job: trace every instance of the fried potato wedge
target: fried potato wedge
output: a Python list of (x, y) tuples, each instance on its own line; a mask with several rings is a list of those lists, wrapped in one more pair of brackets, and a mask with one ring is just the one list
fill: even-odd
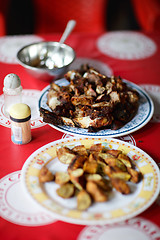
[(97, 185), (104, 191), (106, 192), (110, 192), (112, 189), (112, 185), (111, 187), (110, 181), (104, 178), (103, 178), (98, 181), (96, 181)]
[(104, 145), (98, 143), (99, 144), (94, 144), (89, 148), (84, 145), (80, 145), (76, 146), (71, 149), (65, 146), (57, 149), (57, 156), (60, 161), (65, 164), (68, 164), (67, 172), (58, 171), (54, 175), (44, 166), (41, 170), (39, 174), (39, 178), (40, 182), (45, 183), (45, 182), (55, 180), (55, 183), (59, 185), (59, 187), (56, 191), (59, 196), (65, 199), (73, 197), (77, 197), (77, 209), (80, 211), (84, 211), (90, 207), (93, 202), (103, 202), (107, 201), (109, 195), (112, 190), (120, 192), (121, 194), (128, 195), (131, 191), (131, 190), (127, 182), (131, 182), (137, 184), (143, 177), (141, 172), (137, 171), (136, 165), (134, 165), (134, 161), (125, 154), (120, 150), (108, 149), (103, 146)]
[(103, 177), (99, 174), (87, 174), (86, 176), (86, 180), (89, 181), (95, 181), (96, 182), (101, 180), (102, 178)]
[(95, 161), (85, 161), (84, 166), (83, 164), (83, 168), (84, 172), (92, 174), (94, 174), (98, 172), (98, 168), (99, 166), (97, 162)]
[(129, 181), (131, 179), (131, 175), (126, 171), (126, 172), (123, 171), (119, 168), (115, 166), (116, 167), (112, 167), (108, 165), (109, 166), (105, 166), (103, 169), (104, 174), (108, 175), (108, 177), (113, 178), (119, 178), (125, 181)]
[(84, 174), (84, 172), (82, 168), (77, 168), (76, 170), (72, 171), (71, 171), (69, 175), (70, 175), (70, 179), (71, 181), (78, 190), (80, 190), (84, 189), (86, 181)]
[(71, 198), (73, 196), (75, 189), (73, 184), (71, 183), (67, 183), (62, 185), (56, 190), (56, 191), (59, 196), (66, 199), (67, 198)]
[(70, 149), (66, 147), (62, 147), (58, 149), (57, 150), (57, 156), (60, 162), (64, 163), (65, 164), (70, 164), (76, 156), (76, 154)]
[(118, 155), (118, 159), (122, 161), (126, 166), (127, 167), (131, 168), (132, 166), (132, 164), (130, 158), (126, 155), (122, 153)]
[(92, 197), (95, 202), (104, 202), (108, 200), (108, 197), (106, 193), (99, 187), (97, 183), (92, 181), (88, 181), (86, 185), (86, 189), (88, 193), (90, 193)]
[(73, 161), (71, 161), (68, 167), (68, 172), (70, 173), (72, 171), (76, 170), (78, 168), (83, 168), (84, 161), (85, 162), (88, 158), (86, 156), (78, 155), (76, 155), (74, 159), (73, 157)]
[(122, 151), (120, 150), (110, 149), (112, 150), (107, 150), (107, 153), (112, 155), (117, 158), (120, 153), (121, 155)]
[(72, 150), (73, 152), (79, 155), (88, 156), (88, 154), (87, 150), (84, 145), (77, 145), (79, 146), (75, 146)]
[(130, 189), (126, 182), (123, 180), (119, 178), (111, 178), (111, 182), (113, 187), (119, 192), (126, 195), (130, 193)]
[(70, 181), (70, 177), (68, 173), (66, 172), (56, 172), (55, 175), (55, 183), (60, 184), (58, 185), (62, 185)]
[(53, 175), (52, 172), (45, 166), (43, 166), (40, 171), (39, 174), (39, 181), (42, 183), (53, 181), (55, 176), (54, 177), (54, 173)]
[(131, 177), (130, 181), (134, 183), (138, 183), (141, 179), (142, 177), (141, 173), (132, 168), (130, 168), (128, 167), (127, 169), (129, 173), (131, 176)]
[(115, 158), (106, 158), (105, 161), (109, 166), (113, 167), (117, 167), (121, 169), (122, 171), (126, 171), (127, 170), (126, 167), (123, 162), (122, 163), (119, 159)]
[(99, 157), (101, 157), (104, 161), (109, 158), (110, 159), (111, 158), (115, 158), (113, 155), (105, 152), (101, 152), (99, 153)]
[(80, 191), (77, 195), (77, 209), (81, 211), (83, 211), (87, 209), (91, 206), (92, 202), (92, 200), (89, 194), (84, 190)]
[(104, 148), (101, 143), (97, 143), (99, 144), (94, 144), (90, 147), (89, 152), (91, 153), (95, 152), (99, 153), (102, 152), (102, 151)]

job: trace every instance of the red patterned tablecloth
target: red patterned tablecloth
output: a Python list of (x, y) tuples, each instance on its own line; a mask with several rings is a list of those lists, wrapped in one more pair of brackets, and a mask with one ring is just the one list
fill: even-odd
[[(31, 203), (32, 212), (28, 204), (29, 201), (22, 196), (20, 180), (22, 166), (28, 157), (37, 149), (50, 142), (67, 137), (67, 135), (54, 129), (46, 124), (44, 124), (39, 116), (38, 107), (38, 100), (41, 90), (47, 86), (49, 82), (40, 81), (27, 73), (18, 63), (16, 59), (16, 53), (23, 45), (44, 39), (49, 40), (58, 41), (61, 36), (57, 34), (36, 36), (35, 35), (17, 36), (8, 36), (0, 38), (0, 147), (0, 210), (1, 214), (0, 223), (0, 238), (4, 240), (21, 239), (39, 240), (58, 239), (104, 239), (133, 239), (132, 236), (136, 239), (160, 239), (160, 197), (146, 210), (136, 217), (113, 225), (89, 226), (72, 224), (55, 219), (51, 216), (43, 213), (39, 213), (39, 209)], [(120, 138), (140, 148), (151, 156), (160, 167), (159, 139), (160, 133), (160, 34), (154, 33), (149, 34), (140, 32), (121, 31), (119, 32), (109, 32), (101, 35), (95, 34), (80, 34), (73, 33), (68, 39), (66, 43), (75, 49), (76, 53), (76, 59), (73, 66), (77, 66), (83, 62), (90, 63), (95, 66), (108, 75), (119, 75), (123, 78), (135, 83), (145, 89), (152, 99), (155, 107), (153, 116), (150, 122), (140, 130), (129, 135)], [(10, 122), (3, 112), (3, 81), (5, 76), (10, 73), (15, 73), (20, 77), (23, 90), (23, 98), (31, 107), (33, 115), (31, 120), (32, 128), (32, 141), (28, 144), (20, 146), (16, 145), (11, 142), (11, 135)]]

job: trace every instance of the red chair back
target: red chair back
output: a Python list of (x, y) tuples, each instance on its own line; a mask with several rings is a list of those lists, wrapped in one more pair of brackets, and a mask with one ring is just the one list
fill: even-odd
[(106, 21), (105, 23), (106, 16), (107, 0), (34, 0), (35, 16), (35, 33), (47, 33), (60, 32), (64, 31), (67, 22), (71, 19), (76, 19), (77, 23), (74, 31), (79, 32), (101, 32), (106, 30)]

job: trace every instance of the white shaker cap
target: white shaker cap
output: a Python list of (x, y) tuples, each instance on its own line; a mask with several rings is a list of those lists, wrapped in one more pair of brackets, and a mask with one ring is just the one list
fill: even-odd
[(6, 89), (10, 89), (8, 88), (13, 89), (17, 88), (21, 85), (21, 81), (18, 75), (14, 74), (15, 73), (11, 73), (7, 75), (6, 76), (4, 79), (4, 86)]

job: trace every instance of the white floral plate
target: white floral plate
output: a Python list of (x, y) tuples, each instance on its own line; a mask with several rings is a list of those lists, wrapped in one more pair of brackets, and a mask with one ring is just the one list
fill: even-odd
[[(86, 129), (76, 127), (72, 127), (63, 125), (54, 125), (50, 124), (50, 126), (60, 131), (68, 134), (75, 135), (90, 137), (105, 137), (107, 136), (112, 137), (116, 137), (123, 136), (129, 134), (138, 130), (144, 126), (149, 122), (153, 115), (154, 110), (154, 106), (152, 100), (146, 92), (141, 88), (137, 85), (128, 81), (124, 80), (123, 81), (127, 83), (128, 87), (133, 88), (131, 89), (136, 89), (139, 94), (140, 98), (140, 103), (138, 111), (135, 117), (121, 128), (117, 130), (105, 129), (101, 130), (97, 132), (90, 132)], [(50, 86), (48, 86), (42, 90), (41, 95), (39, 99), (39, 108), (42, 107), (46, 109), (51, 111), (46, 102), (47, 102), (47, 95), (48, 91), (50, 88)], [(69, 84), (67, 80), (65, 79), (61, 79), (54, 82), (60, 86), (64, 86)]]
[[(152, 158), (140, 149), (123, 141), (112, 138), (107, 138), (103, 139), (99, 138), (81, 138), (76, 137), (74, 138), (64, 139), (49, 143), (36, 151), (28, 158), (23, 166), (22, 171), (21, 180), (23, 188), (30, 198), (41, 206), (55, 218), (64, 221), (76, 224), (88, 225), (97, 224), (110, 224), (125, 220), (135, 216), (147, 209), (155, 200), (159, 194), (160, 184), (160, 179), (158, 167)], [(77, 203), (76, 202), (76, 198), (63, 199), (57, 195), (56, 190), (58, 186), (55, 182), (51, 182), (41, 185), (38, 178), (40, 169), (41, 169), (45, 163), (51, 172), (55, 173), (57, 171), (66, 171), (68, 166), (68, 165), (61, 163), (56, 156), (56, 149), (63, 146), (67, 146), (71, 148), (77, 145), (83, 144), (87, 148), (96, 143), (102, 143), (106, 148), (113, 149), (117, 149), (121, 150), (133, 160), (134, 160), (137, 167), (143, 176), (142, 181), (137, 184), (129, 183), (131, 190), (131, 194), (127, 195), (123, 195), (113, 190), (107, 202), (101, 203), (95, 203), (85, 211), (80, 211), (76, 210)]]

